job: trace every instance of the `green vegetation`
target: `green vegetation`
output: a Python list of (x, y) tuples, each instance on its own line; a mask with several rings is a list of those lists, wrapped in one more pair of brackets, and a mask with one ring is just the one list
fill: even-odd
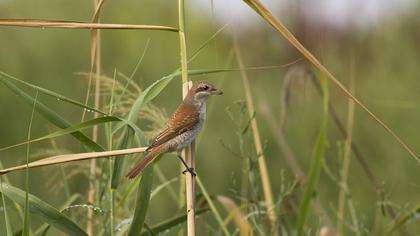
[[(33, 7), (35, 3), (9, 1), (1, 3), (0, 18), (50, 19), (68, 21), (49, 27), (59, 22), (33, 21), (45, 25), (27, 28), (31, 21), (15, 20), (12, 28), (0, 19), (0, 45), (4, 45), (0, 59), (0, 169), (19, 166), (21, 170), (14, 170), (0, 176), (0, 235), (186, 235), (188, 218), (185, 195), (185, 177), (174, 153), (160, 158), (135, 180), (127, 180), (124, 175), (142, 156), (143, 149), (157, 133), (182, 99), (182, 82), (189, 80), (208, 80), (223, 90), (225, 95), (209, 100), (207, 122), (196, 143), (195, 228), (198, 235), (324, 235), (328, 231), (338, 231), (336, 235), (415, 235), (420, 232), (419, 215), (420, 210), (419, 159), (420, 148), (417, 125), (420, 114), (418, 102), (420, 48), (418, 30), (419, 4), (400, 17), (383, 18), (368, 30), (349, 27), (336, 31), (322, 29), (325, 34), (306, 33), (302, 18), (277, 19), (256, 0), (242, 2), (262, 18), (261, 22), (240, 29), (235, 23), (225, 22), (219, 26), (215, 19), (202, 14), (183, 1), (69, 1), (59, 4), (52, 0), (36, 3), (46, 8)], [(91, 30), (85, 28), (89, 22), (101, 22)], [(209, 2), (209, 12), (218, 9)]]

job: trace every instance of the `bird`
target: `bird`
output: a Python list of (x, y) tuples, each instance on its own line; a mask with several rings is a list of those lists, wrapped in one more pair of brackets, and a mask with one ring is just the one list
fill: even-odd
[(126, 175), (127, 178), (132, 179), (142, 172), (155, 158), (162, 154), (173, 152), (177, 151), (177, 156), (186, 168), (182, 173), (188, 172), (195, 177), (196, 174), (193, 168), (189, 167), (182, 157), (181, 153), (183, 149), (192, 143), (203, 127), (206, 117), (206, 103), (209, 97), (216, 95), (221, 95), (224, 93), (208, 82), (204, 81), (195, 81), (189, 90), (185, 98), (168, 121), (164, 127), (147, 148), (145, 157), (137, 163), (133, 169)]

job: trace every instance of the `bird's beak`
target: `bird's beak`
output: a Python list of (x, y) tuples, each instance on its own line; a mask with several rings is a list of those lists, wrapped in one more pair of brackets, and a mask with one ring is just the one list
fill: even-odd
[(220, 90), (216, 89), (212, 89), (211, 92), (212, 95), (221, 95), (224, 93)]

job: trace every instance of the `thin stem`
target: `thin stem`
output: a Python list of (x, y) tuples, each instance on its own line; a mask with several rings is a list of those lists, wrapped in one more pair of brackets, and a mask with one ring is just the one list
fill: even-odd
[[(23, 219), (24, 224), (22, 232), (22, 236), (27, 235), (31, 235), (30, 223), (29, 212), (29, 166), (28, 168), (29, 162), (30, 149), (30, 145), (28, 142), (26, 150), (26, 165), (25, 186), (26, 189), (25, 194), (25, 210), (24, 221)], [(28, 130), (27, 140), (31, 140), (31, 133), (33, 121), (34, 114), (38, 96), (38, 91), (37, 89), (36, 94), (34, 101), (34, 104), (32, 109), (30, 121), (29, 125)]]
[[(350, 159), (350, 153), (351, 149), (353, 132), (354, 110), (354, 101), (348, 98), (348, 105), (347, 128), (347, 135), (345, 143), (345, 147), (343, 159), (343, 163), (341, 179), (341, 186), (344, 186), (340, 190), (338, 200), (338, 213), (337, 232), (337, 236), (343, 235), (344, 217), (345, 208), (346, 200), (346, 195), (348, 194), (347, 183), (349, 171)], [(354, 57), (352, 57), (351, 64), (350, 78), (349, 89), (352, 94), (354, 94)]]
[(227, 229), (225, 224), (220, 214), (214, 204), (210, 196), (204, 186), (199, 177), (197, 177), (196, 179), (199, 187), (210, 208), (221, 228), (224, 234), (224, 235), (229, 236), (231, 235)]
[[(240, 71), (243, 83), (249, 115), (251, 122), (251, 127), (256, 150), (258, 156), (258, 163), (264, 195), (265, 200), (267, 207), (268, 218), (269, 218), (272, 228), (275, 232), (276, 227), (277, 217), (274, 210), (274, 205), (271, 186), (264, 154), (263, 151), (260, 135), (258, 125), (255, 118), (252, 118), (255, 111), (250, 88), (249, 81), (247, 74), (244, 70)], [(242, 60), (239, 48), (237, 44), (236, 36), (234, 36), (234, 46), (237, 60), (239, 68), (244, 68), (244, 64)]]
[[(191, 84), (190, 84), (188, 79), (187, 54), (186, 44), (185, 23), (184, 0), (179, 0), (179, 4), (178, 8), (179, 12), (178, 16), (179, 18), (179, 28), (180, 48), (181, 64), (181, 68), (183, 87), (183, 99), (187, 94), (189, 89)], [(186, 180), (185, 184), (186, 196), (187, 218), (187, 236), (195, 236), (195, 182), (194, 175), (188, 174), (184, 176)], [(194, 141), (190, 146), (184, 149), (183, 153), (184, 159), (188, 166), (195, 169), (195, 158)]]
[[(86, 97), (85, 105), (87, 105), (89, 96), (91, 83), (93, 74), (93, 67), (95, 64), (95, 87), (94, 108), (97, 109), (99, 108), (100, 96), (99, 97), (100, 91), (100, 29), (92, 29), (91, 34), (91, 67), (89, 75), (88, 91)], [(90, 169), (88, 199), (88, 203), (95, 205), (96, 187), (96, 174), (97, 164), (96, 159), (92, 159), (90, 165)], [(104, 0), (94, 0), (95, 12), (91, 23), (99, 23), (99, 17), (100, 9), (103, 4)], [(93, 218), (93, 210), (88, 208), (88, 212), (87, 233), (92, 236), (94, 231)], [(93, 127), (92, 139), (94, 142), (98, 142), (98, 126)], [(98, 113), (94, 113), (94, 118), (98, 118)], [(84, 110), (83, 115), (84, 118), (86, 109)]]

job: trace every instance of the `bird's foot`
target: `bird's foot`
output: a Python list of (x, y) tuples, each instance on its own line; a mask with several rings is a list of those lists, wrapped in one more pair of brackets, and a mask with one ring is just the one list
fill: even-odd
[(196, 174), (194, 170), (195, 169), (191, 167), (186, 169), (181, 173), (184, 174), (187, 172), (188, 172), (193, 176), (194, 176), (195, 178)]

